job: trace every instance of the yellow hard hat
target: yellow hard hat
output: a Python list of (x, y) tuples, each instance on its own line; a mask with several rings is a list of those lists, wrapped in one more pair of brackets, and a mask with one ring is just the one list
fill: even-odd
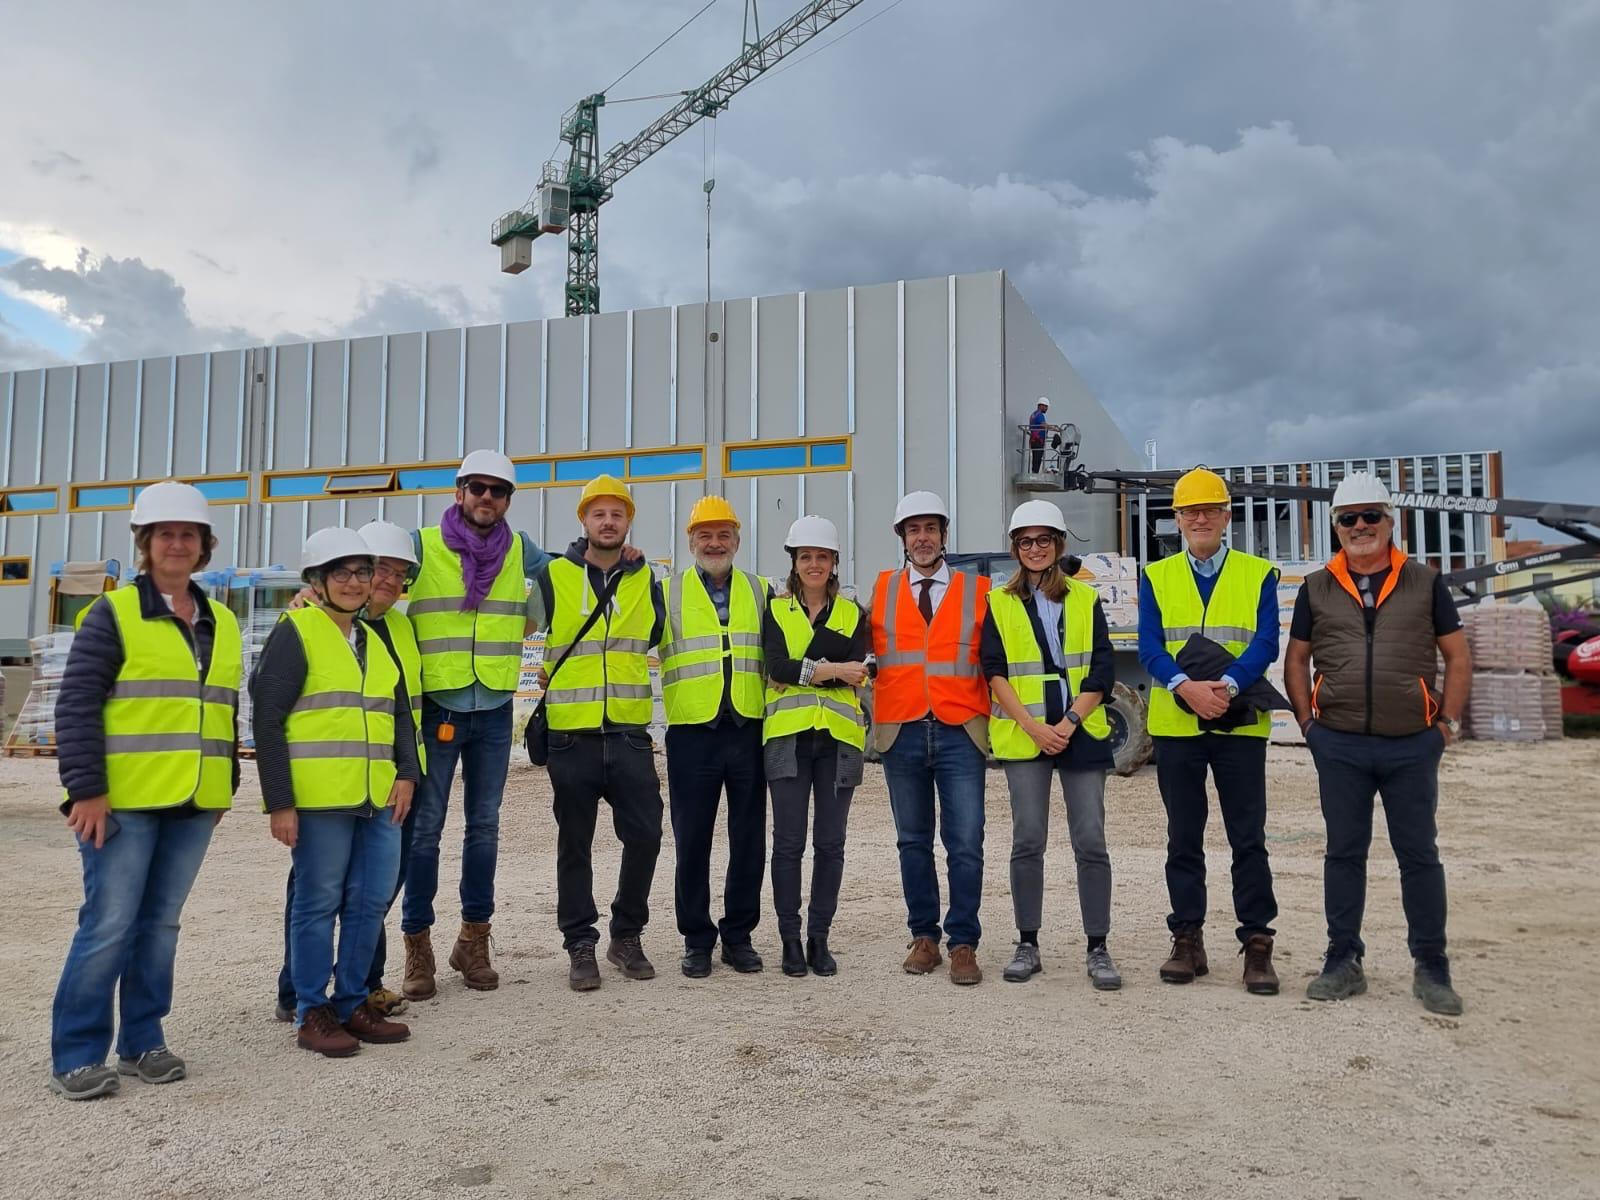
[(686, 532), (692, 532), (696, 526), (716, 522), (727, 522), (732, 524), (736, 530), (740, 528), (740, 523), (732, 506), (725, 498), (719, 495), (709, 494), (696, 501), (692, 508), (687, 521)]
[(592, 500), (602, 497), (616, 498), (623, 501), (630, 521), (635, 517), (635, 507), (630, 492), (623, 482), (608, 474), (601, 474), (592, 479), (584, 488), (577, 507), (577, 515), (581, 520), (588, 505)]
[(1173, 489), (1172, 505), (1174, 509), (1203, 505), (1225, 505), (1230, 503), (1231, 499), (1226, 483), (1221, 476), (1205, 468), (1194, 468), (1179, 478)]

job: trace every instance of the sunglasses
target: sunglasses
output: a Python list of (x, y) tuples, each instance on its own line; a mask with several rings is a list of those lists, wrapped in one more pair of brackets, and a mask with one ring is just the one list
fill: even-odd
[(1013, 543), (1016, 548), (1024, 550), (1035, 548), (1051, 548), (1057, 540), (1054, 534), (1034, 536), (1025, 535), (1013, 538)]
[(363, 582), (368, 582), (373, 578), (374, 568), (366, 566), (352, 569), (343, 567), (332, 569), (326, 572), (326, 577), (333, 582), (344, 584), (349, 582), (353, 579), (357, 579)]
[(1369, 526), (1378, 526), (1387, 514), (1378, 509), (1368, 509), (1355, 512), (1340, 513), (1335, 519), (1338, 525), (1347, 529), (1355, 527), (1358, 522), (1364, 522)]
[(497, 500), (507, 500), (511, 495), (513, 490), (510, 485), (503, 483), (490, 484), (474, 480), (461, 485), (473, 496), (479, 498), (488, 495)]

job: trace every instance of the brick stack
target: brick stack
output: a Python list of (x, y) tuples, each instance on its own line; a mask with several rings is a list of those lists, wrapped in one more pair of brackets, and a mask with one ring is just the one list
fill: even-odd
[(1482, 604), (1463, 609), (1462, 617), (1472, 654), (1474, 671), (1466, 722), (1470, 736), (1487, 740), (1531, 741), (1562, 737), (1559, 684), (1553, 673), (1551, 636), (1548, 618), (1542, 607), (1534, 605)]

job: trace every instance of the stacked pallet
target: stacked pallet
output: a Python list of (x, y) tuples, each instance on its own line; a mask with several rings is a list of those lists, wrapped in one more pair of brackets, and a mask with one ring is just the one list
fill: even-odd
[(56, 742), (55, 711), (61, 680), (73, 639), (73, 631), (62, 629), (31, 639), (29, 644), (34, 666), (34, 674), (27, 697), (5, 742), (6, 754), (54, 755)]
[(1534, 741), (1563, 736), (1559, 684), (1553, 672), (1551, 636), (1548, 617), (1538, 605), (1482, 604), (1463, 609), (1462, 618), (1473, 660), (1473, 678), (1465, 725), (1470, 736), (1486, 740)]

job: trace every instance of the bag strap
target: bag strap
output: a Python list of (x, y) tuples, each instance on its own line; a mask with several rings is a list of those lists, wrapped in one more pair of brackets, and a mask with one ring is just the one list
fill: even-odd
[(608, 604), (619, 585), (624, 572), (619, 569), (598, 595), (596, 604), (572, 641), (548, 673), (545, 688), (536, 707), (536, 711), (543, 709), (552, 683), (557, 672), (587, 634)]

